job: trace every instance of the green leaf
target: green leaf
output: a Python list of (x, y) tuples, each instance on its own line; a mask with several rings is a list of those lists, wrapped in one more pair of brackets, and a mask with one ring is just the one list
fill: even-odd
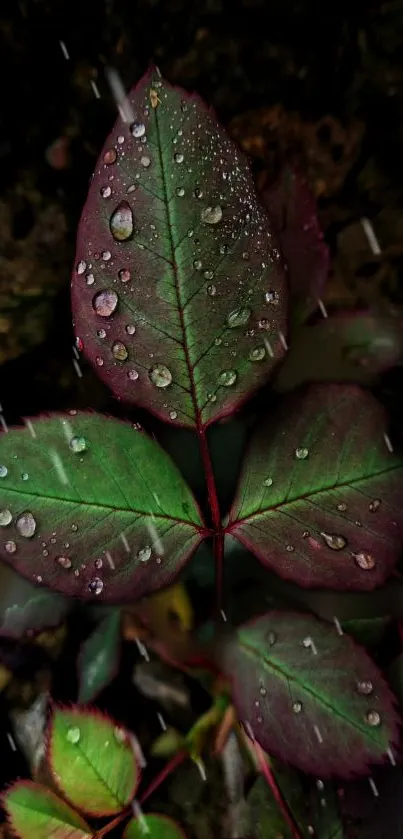
[(280, 333), (287, 329), (287, 292), (284, 270), (273, 227), (256, 193), (249, 164), (218, 123), (214, 114), (199, 98), (167, 83), (152, 68), (128, 95), (128, 106), (133, 112), (133, 124), (118, 119), (100, 155), (80, 224), (72, 286), (72, 304), (77, 341), (99, 376), (121, 400), (147, 408), (168, 422), (201, 430), (216, 419), (233, 412), (255, 390), (265, 382), (285, 352)]
[(76, 708), (68, 709), (56, 707), (50, 727), (48, 753), (51, 770), (58, 786), (71, 802), (85, 812), (92, 815), (109, 815), (119, 812), (133, 799), (139, 780), (139, 771), (129, 737), (123, 729), (115, 724), (112, 720), (96, 711), (89, 711)]
[(321, 780), (317, 780), (317, 790), (314, 795), (312, 808), (313, 814), (312, 818), (315, 830), (314, 836), (318, 839), (344, 839), (346, 835), (344, 829), (337, 802), (337, 797), (334, 789), (331, 784), (324, 784)]
[(155, 814), (142, 815), (139, 818), (133, 819), (129, 822), (123, 835), (123, 839), (143, 839), (146, 835), (148, 839), (186, 839), (185, 835), (182, 830), (175, 822), (165, 815)]
[[(247, 797), (251, 835), (256, 839), (266, 839), (270, 837), (281, 836), (285, 839), (294, 839), (294, 835), (287, 824), (279, 807), (264, 777), (259, 777), (253, 785)], [(277, 761), (273, 761), (272, 767), (278, 786), (289, 811), (298, 827), (302, 839), (308, 839), (312, 835), (308, 832), (309, 812), (306, 801), (306, 796), (300, 780), (296, 772), (282, 765)]]
[(239, 628), (235, 639), (228, 641), (224, 648), (222, 664), (227, 675), (232, 678), (234, 703), (242, 720), (249, 724), (256, 739), (265, 751), (303, 771), (325, 779), (333, 775), (347, 778), (369, 772), (371, 764), (382, 762), (398, 740), (400, 719), (395, 709), (396, 701), (383, 677), (367, 653), (346, 635), (340, 636), (334, 627), (315, 618), (298, 613), (270, 612)]
[(259, 558), (262, 563), (283, 577), (303, 587), (328, 587), (336, 589), (370, 590), (382, 583), (391, 572), (398, 559), (403, 546), (403, 519), (401, 515), (401, 500), (403, 496), (403, 463), (392, 451), (383, 409), (369, 394), (354, 387), (334, 385), (326, 386), (317, 385), (305, 394), (285, 401), (277, 417), (264, 422), (255, 434), (247, 452), (227, 530)]
[(78, 662), (79, 680), (79, 694), (78, 699), (80, 703), (87, 703), (92, 701), (113, 679), (117, 673), (119, 666), (121, 643), (121, 614), (119, 609), (115, 609), (112, 613), (103, 619), (83, 644), (80, 653)]
[(383, 639), (391, 621), (391, 617), (377, 617), (371, 618), (349, 619), (341, 622), (342, 627), (345, 632), (354, 638), (357, 642), (370, 649), (377, 648)]
[(7, 792), (3, 799), (9, 823), (13, 831), (23, 839), (48, 839), (52, 837), (59, 839), (87, 839), (92, 836), (92, 830), (75, 810), (48, 789), (38, 784), (27, 781), (22, 781), (13, 785)]
[(131, 601), (169, 584), (201, 541), (203, 524), (195, 501), (177, 468), (155, 441), (129, 424), (99, 415), (74, 412), (71, 416), (53, 416), (33, 421), (28, 428), (13, 430), (0, 436), (0, 490), (4, 524), (1, 528), (0, 557), (27, 578), (72, 596), (109, 602)]

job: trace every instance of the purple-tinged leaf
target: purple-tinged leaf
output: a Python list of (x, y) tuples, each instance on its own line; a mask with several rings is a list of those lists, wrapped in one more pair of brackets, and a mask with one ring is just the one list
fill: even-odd
[[(295, 834), (292, 833), (264, 777), (258, 777), (249, 792), (247, 798), (250, 832), (254, 835), (254, 839), (267, 839), (272, 836), (281, 836), (285, 839), (294, 839)], [(282, 797), (300, 833), (301, 839), (308, 839), (311, 835), (308, 830), (309, 820), (309, 810), (307, 806), (305, 790), (297, 773), (288, 767), (284, 767), (277, 761), (272, 761), (272, 769)]]
[(265, 421), (253, 437), (245, 459), (234, 504), (230, 514), (227, 530), (259, 558), (261, 562), (284, 578), (289, 579), (304, 587), (327, 587), (336, 589), (369, 590), (379, 586), (393, 570), (403, 546), (403, 522), (401, 511), (403, 492), (403, 463), (392, 451), (383, 409), (369, 394), (353, 386), (316, 385), (305, 395), (286, 400), (277, 416)]
[(265, 751), (305, 772), (324, 778), (336, 775), (348, 778), (367, 773), (371, 764), (386, 761), (388, 750), (398, 742), (400, 720), (395, 709), (395, 699), (383, 677), (367, 653), (346, 635), (340, 636), (333, 627), (312, 617), (296, 613), (270, 612), (240, 627), (234, 640), (229, 641), (223, 651), (224, 672), (232, 679), (234, 701), (241, 719)]
[(324, 319), (312, 326), (304, 326), (294, 333), (289, 350), (274, 382), (275, 389), (282, 392), (294, 389), (305, 382), (352, 382), (369, 385), (379, 375), (399, 363), (403, 356), (403, 327), (397, 319), (368, 313), (354, 313), (346, 313)]
[(144, 814), (140, 813), (138, 817), (131, 819), (126, 828), (123, 835), (123, 839), (144, 839), (145, 835), (149, 839), (186, 839), (185, 835), (181, 828), (170, 818), (164, 815), (158, 814)]
[(72, 604), (67, 598), (49, 592), (31, 598), (23, 605), (15, 605), (6, 609), (0, 629), (0, 637), (20, 638), (28, 634), (30, 638), (45, 630), (52, 629), (60, 625), (70, 611)]
[(194, 498), (176, 467), (155, 441), (129, 424), (94, 414), (77, 413), (67, 416), (57, 416), (31, 421), (36, 434), (33, 438), (27, 428), (12, 430), (0, 436), (0, 504), (3, 517), (0, 538), (0, 558), (28, 579), (69, 595), (100, 601), (131, 601), (169, 584), (201, 541), (203, 524)]
[(305, 320), (317, 307), (318, 301), (324, 294), (329, 267), (329, 250), (323, 239), (316, 212), (316, 204), (305, 179), (299, 174), (286, 166), (276, 182), (262, 193), (262, 197), (274, 225), (289, 272), (289, 281), (291, 316), (297, 323)]
[(43, 786), (29, 781), (20, 781), (13, 785), (7, 792), (3, 799), (10, 827), (15, 834), (23, 839), (48, 839), (52, 837), (56, 839), (89, 839), (94, 833), (77, 812), (50, 790)]
[(85, 710), (75, 707), (69, 709), (56, 707), (54, 712), (49, 731), (48, 754), (49, 763), (55, 782), (64, 795), (76, 806), (84, 812), (94, 816), (109, 815), (120, 812), (134, 797), (139, 781), (139, 770), (129, 737), (126, 732), (111, 719), (94, 710)]
[(79, 681), (79, 691), (78, 700), (81, 704), (90, 702), (112, 681), (118, 672), (121, 647), (121, 614), (119, 609), (115, 609), (112, 613), (104, 618), (93, 631), (82, 645), (78, 661)]
[(99, 375), (119, 398), (148, 409), (168, 422), (199, 429), (234, 410), (265, 382), (284, 352), (280, 333), (286, 329), (287, 293), (282, 262), (268, 216), (258, 200), (247, 161), (216, 120), (214, 113), (197, 97), (167, 83), (152, 68), (127, 97), (134, 116), (132, 125), (118, 119), (101, 152), (79, 227), (75, 267), (72, 279), (72, 303), (77, 341)]

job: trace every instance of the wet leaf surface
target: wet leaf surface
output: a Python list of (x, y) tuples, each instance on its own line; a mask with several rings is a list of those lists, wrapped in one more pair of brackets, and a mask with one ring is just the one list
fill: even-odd
[(123, 839), (143, 839), (145, 835), (150, 839), (186, 839), (185, 835), (180, 827), (172, 820), (166, 816), (158, 814), (141, 814), (138, 818), (132, 819), (128, 824), (123, 835)]
[(14, 832), (23, 839), (45, 839), (52, 836), (62, 839), (88, 839), (93, 835), (91, 829), (77, 812), (47, 788), (29, 781), (16, 783), (7, 793), (5, 801), (9, 824)]
[[(249, 814), (250, 834), (257, 839), (266, 839), (271, 836), (282, 836), (286, 839), (295, 839), (289, 827), (286, 823), (282, 813), (264, 777), (259, 777), (254, 783), (247, 797)], [(277, 761), (273, 761), (272, 767), (278, 786), (289, 811), (298, 827), (302, 839), (309, 839), (308, 825), (309, 821), (309, 811), (307, 805), (305, 792), (297, 773), (287, 767), (282, 766)]]

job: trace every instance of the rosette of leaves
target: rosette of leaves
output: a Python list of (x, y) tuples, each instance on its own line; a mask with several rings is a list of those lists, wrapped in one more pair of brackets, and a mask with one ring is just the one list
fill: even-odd
[[(209, 427), (235, 412), (293, 357), (293, 342), (288, 353), (288, 323), (302, 324), (314, 308), (326, 278), (328, 257), (316, 225), (305, 222), (307, 210), (306, 187), (296, 177), (284, 179), (284, 189), (266, 198), (268, 213), (256, 193), (248, 163), (200, 99), (166, 83), (153, 67), (127, 97), (129, 122), (119, 118), (101, 152), (80, 223), (72, 285), (72, 302), (77, 345), (118, 399), (147, 410), (174, 427), (192, 431), (199, 442), (208, 496), (207, 509), (202, 509), (177, 466), (156, 439), (136, 425), (88, 412), (43, 416), (0, 436), (1, 559), (33, 582), (69, 596), (99, 603), (127, 603), (171, 584), (203, 541), (212, 538), (219, 581), (227, 534), (237, 540), (268, 569), (301, 586), (366, 592), (380, 585), (394, 570), (403, 546), (403, 463), (393, 450), (383, 409), (371, 395), (348, 382), (362, 366), (378, 371), (399, 356), (399, 341), (380, 363), (372, 356), (379, 323), (356, 320), (358, 340), (350, 327), (339, 334), (331, 317), (321, 327), (338, 345), (326, 378), (337, 368), (337, 384), (320, 383), (285, 400), (273, 413), (263, 410), (244, 457), (235, 497), (224, 521), (209, 448)], [(272, 612), (245, 624), (219, 648), (221, 668), (231, 677), (236, 710), (264, 749), (306, 772), (350, 776), (369, 772), (371, 764), (384, 761), (397, 743), (399, 720), (390, 688), (366, 652), (335, 628), (306, 615)], [(107, 624), (113, 651), (117, 623)]]

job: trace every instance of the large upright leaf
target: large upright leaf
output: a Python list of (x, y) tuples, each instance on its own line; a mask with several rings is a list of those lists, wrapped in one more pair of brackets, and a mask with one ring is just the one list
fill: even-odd
[(102, 150), (79, 227), (75, 268), (72, 280), (72, 301), (77, 342), (102, 378), (120, 399), (146, 407), (168, 422), (200, 428), (233, 410), (264, 382), (285, 350), (279, 333), (286, 328), (286, 289), (282, 262), (268, 216), (258, 201), (247, 161), (219, 125), (213, 112), (197, 97), (166, 83), (153, 68), (128, 95), (127, 107), (132, 113), (131, 123), (118, 119)]
[(270, 612), (238, 628), (236, 639), (227, 642), (223, 655), (223, 665), (226, 673), (232, 678), (234, 701), (241, 719), (250, 726), (254, 735), (264, 750), (308, 773), (324, 778), (335, 775), (348, 778), (369, 771), (370, 765), (387, 759), (388, 750), (398, 742), (400, 720), (395, 710), (395, 700), (385, 680), (367, 653), (345, 635), (340, 636), (335, 628), (312, 617), (297, 613)]
[(47, 788), (29, 781), (15, 783), (7, 792), (4, 801), (9, 823), (14, 833), (22, 839), (48, 839), (53, 836), (57, 839), (91, 839), (92, 831), (79, 814), (66, 803)]
[(76, 413), (72, 416), (54, 416), (33, 421), (30, 428), (14, 430), (0, 436), (0, 558), (29, 579), (70, 595), (105, 601), (123, 601), (132, 600), (168, 584), (181, 568), (201, 540), (202, 521), (193, 497), (179, 472), (165, 452), (147, 435), (128, 424), (95, 414)]
[(50, 728), (48, 750), (49, 764), (56, 783), (65, 796), (76, 806), (90, 815), (110, 815), (123, 809), (133, 799), (139, 780), (139, 772), (130, 739), (125, 732), (110, 719), (96, 711), (87, 711), (74, 707), (70, 709), (57, 707), (54, 712)]
[(403, 462), (392, 451), (383, 410), (371, 396), (355, 387), (334, 385), (311, 387), (307, 395), (285, 401), (277, 417), (264, 421), (252, 440), (246, 456), (227, 530), (250, 549), (262, 562), (280, 575), (305, 587), (320, 586), (341, 589), (371, 589), (383, 582), (393, 569), (403, 547), (403, 519), (401, 513), (403, 490)]

